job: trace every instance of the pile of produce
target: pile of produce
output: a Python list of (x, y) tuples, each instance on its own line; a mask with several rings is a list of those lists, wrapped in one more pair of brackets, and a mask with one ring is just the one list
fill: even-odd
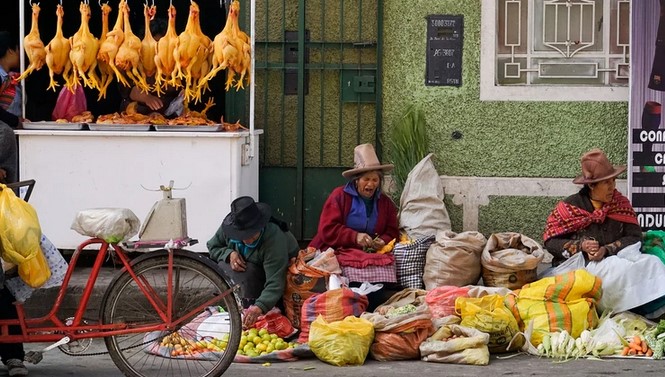
[(271, 334), (265, 329), (259, 329), (253, 328), (248, 330), (243, 331), (238, 349), (237, 354), (252, 357), (256, 357), (266, 355), (276, 351), (280, 351), (296, 347), (296, 342), (288, 342), (281, 338), (276, 334)]
[(652, 330), (645, 334), (645, 339), (649, 347), (653, 349), (653, 359), (659, 360), (663, 358), (665, 347), (665, 320), (660, 320), (659, 324)]
[(177, 331), (164, 337), (160, 344), (163, 347), (167, 347), (171, 356), (178, 356), (195, 355), (207, 352), (223, 352), (227, 346), (229, 338), (229, 334), (224, 334), (221, 339), (216, 338), (202, 339), (198, 341), (182, 337)]

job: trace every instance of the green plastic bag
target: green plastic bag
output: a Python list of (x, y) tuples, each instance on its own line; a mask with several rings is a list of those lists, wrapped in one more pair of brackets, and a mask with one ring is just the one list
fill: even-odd
[(665, 264), (665, 231), (657, 230), (648, 230), (643, 238), (642, 249), (642, 253), (653, 255), (657, 257)]
[(311, 324), (309, 336), (309, 345), (311, 350), (320, 360), (336, 366), (355, 365), (363, 365), (374, 338), (374, 328), (372, 323), (367, 320), (348, 315), (344, 320), (328, 323), (319, 315), (315, 321)]

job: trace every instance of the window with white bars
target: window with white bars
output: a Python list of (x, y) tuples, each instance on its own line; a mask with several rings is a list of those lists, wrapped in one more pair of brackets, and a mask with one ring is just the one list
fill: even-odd
[(630, 25), (630, 0), (482, 0), (481, 63), (481, 100), (514, 100), (577, 101), (588, 100), (611, 101), (628, 101), (628, 93)]

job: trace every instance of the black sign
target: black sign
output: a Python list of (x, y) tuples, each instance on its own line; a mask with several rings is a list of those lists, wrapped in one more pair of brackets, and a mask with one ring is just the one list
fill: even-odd
[(643, 212), (637, 211), (636, 213), (639, 224), (643, 231), (654, 230), (662, 230), (665, 226), (665, 214), (661, 212)]
[(463, 16), (459, 15), (455, 16), (449, 15), (431, 15), (427, 17), (427, 40), (426, 63), (426, 77), (425, 84), (429, 86), (456, 86), (458, 87), (462, 85), (462, 61), (463, 39)]

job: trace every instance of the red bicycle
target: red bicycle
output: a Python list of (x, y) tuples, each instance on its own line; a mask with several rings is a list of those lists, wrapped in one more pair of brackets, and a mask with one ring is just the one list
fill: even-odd
[[(242, 331), (241, 318), (236, 296), (217, 265), (207, 257), (181, 248), (196, 243), (190, 239), (176, 240), (172, 243), (159, 245), (163, 249), (148, 252), (138, 258), (130, 259), (127, 248), (117, 243), (110, 243), (98, 238), (90, 238), (79, 245), (71, 257), (67, 271), (53, 306), (45, 317), (27, 318), (22, 302), (16, 302), (18, 320), (0, 320), (0, 343), (54, 342), (65, 353), (76, 356), (76, 345), (90, 341), (94, 338), (104, 338), (107, 350), (115, 364), (125, 376), (138, 377), (188, 376), (221, 376), (232, 362), (237, 351)], [(159, 343), (166, 337), (179, 331), (211, 307), (228, 313), (228, 323), (225, 327), (227, 347), (222, 351), (173, 356)], [(96, 244), (99, 248), (90, 275), (81, 296), (79, 305), (72, 317), (64, 317), (58, 312), (67, 294), (68, 285), (83, 249)], [(112, 254), (124, 267), (118, 272), (108, 287), (101, 302), (98, 324), (83, 318), (103, 263)], [(28, 200), (35, 182), (31, 180), (12, 184), (9, 188), (29, 187), (23, 200)], [(9, 325), (20, 325), (21, 335), (9, 335)], [(188, 327), (190, 336), (196, 327)]]

